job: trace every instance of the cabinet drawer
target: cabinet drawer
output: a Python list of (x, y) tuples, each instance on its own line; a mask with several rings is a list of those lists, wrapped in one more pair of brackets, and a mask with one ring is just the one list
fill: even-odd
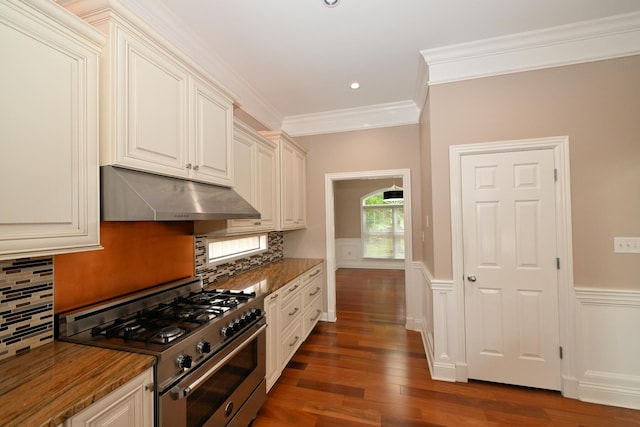
[(322, 283), (321, 276), (314, 279), (303, 288), (302, 293), (303, 303), (303, 308), (306, 310), (314, 300), (319, 298), (322, 294)]
[(322, 313), (322, 300), (319, 295), (312, 300), (309, 307), (305, 309), (303, 317), (303, 336), (306, 338), (310, 333), (314, 327), (317, 323)]
[(302, 284), (300, 276), (292, 281), (280, 290), (278, 291), (281, 295), (281, 304), (284, 305), (288, 303), (290, 299), (300, 295), (300, 291)]
[(281, 369), (283, 369), (304, 340), (303, 333), (303, 327), (301, 322), (298, 322), (293, 328), (283, 335), (280, 343), (280, 365)]
[(306, 284), (314, 280), (316, 280), (322, 277), (323, 268), (323, 264), (320, 264), (316, 266), (305, 272), (303, 276), (302, 275), (303, 284)]
[(302, 315), (302, 297), (299, 291), (286, 300), (283, 298), (280, 313), (280, 330), (284, 331), (294, 322), (299, 321)]

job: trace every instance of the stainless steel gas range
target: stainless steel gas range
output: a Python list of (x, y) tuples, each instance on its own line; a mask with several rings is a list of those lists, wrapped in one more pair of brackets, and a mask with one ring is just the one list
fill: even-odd
[(157, 359), (156, 372), (156, 423), (161, 426), (248, 426), (266, 399), (265, 382), (265, 335), (264, 296), (257, 285), (241, 290), (204, 290), (200, 278), (191, 278), (162, 285), (148, 290), (80, 309), (59, 314), (57, 318), (59, 340), (155, 355)]

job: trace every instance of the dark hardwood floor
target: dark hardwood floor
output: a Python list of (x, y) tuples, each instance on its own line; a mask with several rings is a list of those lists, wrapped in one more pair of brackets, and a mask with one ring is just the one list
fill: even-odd
[(640, 426), (640, 411), (586, 403), (561, 397), (560, 393), (484, 382), (454, 383), (431, 380), (420, 333), (404, 330), (404, 271), (339, 269), (336, 276), (338, 322), (319, 322), (314, 331), (298, 351), (270, 393), (252, 427), (289, 426), (293, 427), (374, 426), (572, 426), (612, 427)]

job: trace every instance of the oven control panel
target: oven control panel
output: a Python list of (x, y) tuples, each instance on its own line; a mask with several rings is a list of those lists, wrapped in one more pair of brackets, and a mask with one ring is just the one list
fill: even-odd
[(258, 308), (251, 308), (234, 319), (230, 321), (224, 326), (221, 329), (220, 334), (225, 338), (229, 338), (241, 330), (246, 326), (250, 324), (262, 316), (262, 310)]

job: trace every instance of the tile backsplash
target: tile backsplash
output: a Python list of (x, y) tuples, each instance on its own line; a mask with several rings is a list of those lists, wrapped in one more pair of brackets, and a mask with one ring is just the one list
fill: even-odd
[(282, 232), (270, 232), (268, 235), (268, 248), (267, 252), (235, 260), (228, 263), (221, 264), (214, 266), (208, 266), (206, 260), (206, 242), (207, 236), (196, 235), (195, 239), (195, 269), (196, 275), (202, 276), (204, 285), (206, 286), (220, 280), (258, 267), (262, 265), (282, 259), (284, 255), (284, 237)]
[(0, 262), (0, 360), (19, 354), (53, 341), (54, 335), (53, 329), (54, 317), (54, 269), (52, 256), (39, 258), (25, 258)]

